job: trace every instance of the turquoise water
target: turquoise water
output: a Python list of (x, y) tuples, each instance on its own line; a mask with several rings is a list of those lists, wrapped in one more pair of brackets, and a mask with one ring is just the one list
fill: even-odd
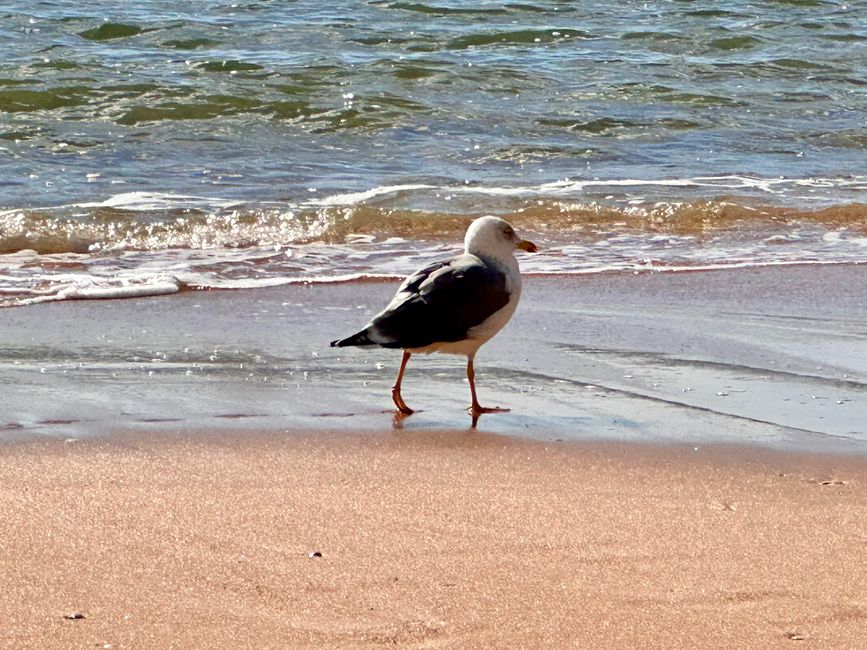
[(740, 264), (864, 262), (867, 253), (867, 3), (800, 0), (769, 2), (435, 2), (139, 2), (121, 7), (107, 1), (5, 1), (0, 8), (0, 254), (0, 290), (10, 305), (137, 285), (143, 293), (202, 287), (239, 287), (284, 281), (401, 274), (459, 240), (468, 217), (491, 212), (509, 218), (548, 248), (526, 267), (534, 272), (587, 272), (626, 268), (671, 268)]

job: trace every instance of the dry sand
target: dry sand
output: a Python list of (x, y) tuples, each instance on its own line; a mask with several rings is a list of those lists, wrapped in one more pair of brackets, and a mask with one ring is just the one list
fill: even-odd
[(0, 646), (12, 648), (361, 648), (385, 646), (430, 648), (867, 648), (867, 461), (862, 457), (799, 456), (747, 449), (626, 446), (528, 442), (479, 433), (406, 431), (368, 434), (213, 434), (175, 439), (143, 435), (74, 442), (29, 442), (0, 446), (0, 610)]

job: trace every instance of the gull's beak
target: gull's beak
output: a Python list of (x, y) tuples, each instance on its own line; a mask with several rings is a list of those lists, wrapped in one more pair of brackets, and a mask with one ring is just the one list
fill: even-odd
[(520, 249), (525, 251), (533, 253), (538, 252), (538, 248), (536, 244), (530, 241), (526, 240), (519, 240), (515, 245), (517, 249)]

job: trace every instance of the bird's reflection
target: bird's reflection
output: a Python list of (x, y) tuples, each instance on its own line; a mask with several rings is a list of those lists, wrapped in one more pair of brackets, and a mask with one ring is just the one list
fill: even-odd
[[(468, 411), (471, 418), (469, 429), (476, 430), (481, 416), (487, 413), (500, 412), (508, 412), (510, 409), (487, 409), (480, 412), (469, 407)], [(405, 421), (416, 412), (406, 413), (400, 410), (396, 410), (392, 412), (392, 426), (394, 430), (403, 430)]]

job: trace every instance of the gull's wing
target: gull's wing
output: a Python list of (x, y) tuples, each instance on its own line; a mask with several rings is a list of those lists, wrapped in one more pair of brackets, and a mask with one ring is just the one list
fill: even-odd
[(505, 273), (475, 256), (466, 254), (453, 259), (432, 264), (422, 269), (405, 280), (390, 304), (376, 316), (364, 331), (370, 342), (388, 348), (421, 348), (434, 343), (460, 341), (465, 339), (469, 330), (483, 322), (506, 305), (510, 298)]

